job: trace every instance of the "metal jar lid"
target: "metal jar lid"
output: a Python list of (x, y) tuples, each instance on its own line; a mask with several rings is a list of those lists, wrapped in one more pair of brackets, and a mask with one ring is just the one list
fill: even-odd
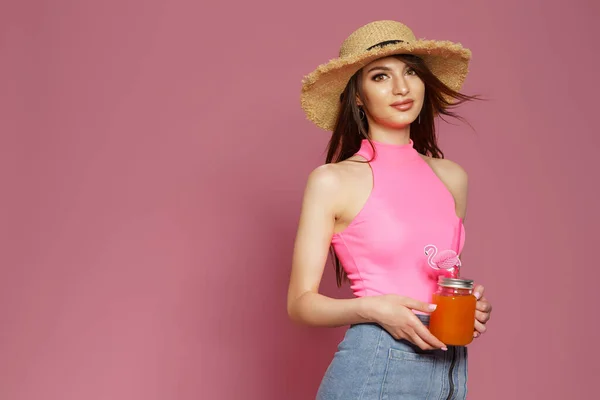
[(438, 281), (438, 285), (444, 287), (454, 288), (459, 289), (473, 289), (474, 285), (474, 280), (456, 278), (452, 278), (441, 276), (439, 276)]

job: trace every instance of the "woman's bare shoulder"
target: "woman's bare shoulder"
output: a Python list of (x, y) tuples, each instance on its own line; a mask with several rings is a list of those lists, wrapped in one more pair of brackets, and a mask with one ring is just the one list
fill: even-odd
[(309, 175), (307, 185), (307, 190), (316, 190), (323, 194), (331, 196), (336, 196), (345, 191), (349, 186), (352, 186), (352, 182), (361, 176), (361, 173), (365, 168), (370, 169), (362, 156), (353, 156), (346, 160), (335, 163), (329, 163), (321, 165), (313, 169)]
[(450, 180), (448, 183), (458, 184), (456, 185), (466, 184), (468, 179), (468, 175), (465, 169), (460, 165), (458, 163), (448, 159), (435, 158), (427, 156), (421, 155), (421, 156), (440, 177), (446, 184), (446, 180)]

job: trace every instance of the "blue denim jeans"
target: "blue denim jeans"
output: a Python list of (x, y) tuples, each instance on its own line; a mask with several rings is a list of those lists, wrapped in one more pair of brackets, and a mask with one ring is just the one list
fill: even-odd
[[(373, 400), (400, 399), (405, 400), (420, 399), (451, 400), (465, 399), (467, 392), (467, 348), (463, 346), (448, 346), (448, 351), (436, 350), (422, 350), (408, 341), (395, 339), (386, 331), (377, 324), (356, 324), (348, 329), (324, 376), (317, 393), (317, 400)], [(429, 317), (424, 315), (418, 315), (422, 322), (428, 326)]]

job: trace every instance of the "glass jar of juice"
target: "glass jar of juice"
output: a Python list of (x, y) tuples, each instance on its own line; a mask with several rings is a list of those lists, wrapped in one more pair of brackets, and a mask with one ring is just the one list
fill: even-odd
[(444, 343), (448, 345), (464, 346), (472, 342), (474, 330), (476, 305), (477, 300), (473, 293), (473, 280), (453, 278), (441, 276), (438, 279), (438, 291), (432, 295), (432, 303), (437, 304), (437, 308), (430, 315), (429, 329), (434, 336)]

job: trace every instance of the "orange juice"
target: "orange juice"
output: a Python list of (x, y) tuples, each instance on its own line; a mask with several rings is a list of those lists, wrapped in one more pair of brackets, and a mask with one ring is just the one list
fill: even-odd
[(429, 325), (429, 329), (431, 333), (444, 343), (448, 345), (452, 345), (463, 346), (469, 344), (473, 339), (476, 303), (478, 301), (472, 293), (473, 289), (473, 280), (440, 277), (439, 279), (437, 292), (432, 295), (432, 303), (437, 305), (436, 310), (431, 313)]

